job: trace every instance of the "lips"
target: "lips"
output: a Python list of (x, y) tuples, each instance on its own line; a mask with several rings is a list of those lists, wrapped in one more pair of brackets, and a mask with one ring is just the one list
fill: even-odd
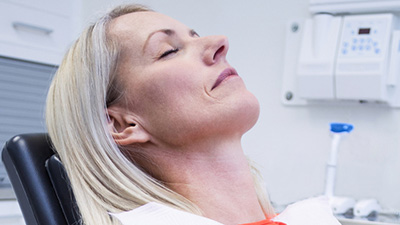
[(211, 89), (212, 90), (219, 86), (223, 80), (225, 80), (227, 77), (235, 75), (237, 76), (238, 75), (235, 69), (231, 68), (228, 68), (223, 71), (222, 72), (218, 77), (216, 81)]

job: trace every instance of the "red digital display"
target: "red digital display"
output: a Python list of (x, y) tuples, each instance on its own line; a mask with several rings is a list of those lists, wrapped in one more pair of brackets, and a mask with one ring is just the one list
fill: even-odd
[(360, 28), (358, 32), (358, 34), (370, 34), (370, 28)]

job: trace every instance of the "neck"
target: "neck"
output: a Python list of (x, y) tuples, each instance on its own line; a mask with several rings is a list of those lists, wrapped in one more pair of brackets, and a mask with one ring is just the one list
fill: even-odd
[(246, 157), (243, 152), (239, 138), (236, 140), (229, 140), (215, 144), (214, 142), (208, 146), (204, 143), (198, 146), (183, 147), (179, 149), (167, 149), (152, 151), (150, 158), (152, 162), (147, 169), (145, 163), (144, 166), (154, 177), (166, 183), (168, 187), (195, 203), (203, 211), (204, 216), (227, 225), (254, 222), (266, 219), (258, 200), (254, 185), (253, 177)]

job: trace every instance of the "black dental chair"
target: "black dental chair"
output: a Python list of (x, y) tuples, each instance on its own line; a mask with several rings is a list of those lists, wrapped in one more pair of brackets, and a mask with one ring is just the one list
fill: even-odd
[(35, 133), (33, 134), (24, 134), (16, 136), (10, 139), (5, 145), (2, 152), (2, 159), (21, 208), (25, 221), (27, 225), (78, 225), (81, 218), (64, 168), (61, 162), (53, 151), (51, 141), (46, 133)]

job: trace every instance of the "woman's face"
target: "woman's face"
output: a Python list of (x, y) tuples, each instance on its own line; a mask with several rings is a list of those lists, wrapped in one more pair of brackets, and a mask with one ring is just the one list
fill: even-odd
[(229, 46), (227, 38), (223, 36), (216, 36), (200, 37), (197, 33), (181, 23), (160, 13), (150, 12), (136, 12), (119, 17), (112, 22), (109, 33), (123, 46), (119, 64), (118, 75), (122, 81), (127, 99), (128, 114), (149, 133), (155, 142), (171, 145), (184, 145), (188, 141), (192, 143), (207, 137), (214, 138), (228, 137), (232, 135), (240, 136), (254, 125), (258, 117), (259, 111), (258, 101), (246, 88), (242, 80), (228, 63), (226, 57)]

